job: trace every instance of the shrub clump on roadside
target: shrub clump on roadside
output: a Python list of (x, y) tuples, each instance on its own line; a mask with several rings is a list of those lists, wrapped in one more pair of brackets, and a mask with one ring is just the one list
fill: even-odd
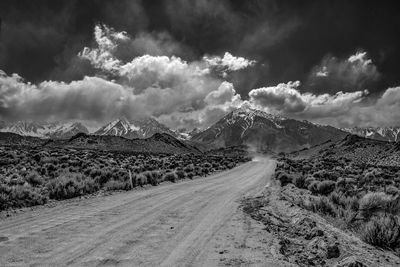
[(44, 184), (45, 182), (45, 180), (36, 172), (32, 172), (28, 174), (25, 179), (30, 185), (35, 186), (40, 186)]
[(168, 154), (160, 153), (154, 154), (148, 153), (90, 150), (83, 149), (77, 150), (63, 147), (36, 147), (22, 146), (17, 149), (12, 146), (5, 146), (0, 149), (0, 209), (16, 208), (43, 204), (49, 199), (61, 200), (89, 194), (101, 189), (108, 190), (128, 190), (138, 186), (150, 185), (156, 185), (166, 180), (174, 182), (180, 179), (205, 176), (214, 172), (233, 167), (239, 163), (250, 160), (245, 150), (230, 150), (220, 149), (200, 154)]
[(369, 193), (362, 197), (359, 202), (359, 206), (360, 214), (363, 218), (368, 219), (373, 215), (379, 212), (387, 210), (386, 209), (387, 205), (390, 201), (390, 196), (382, 192), (372, 192), (374, 193)]
[(299, 188), (304, 189), (306, 188), (306, 179), (307, 177), (303, 175), (296, 175), (298, 176), (294, 177), (293, 182), (294, 185)]
[(303, 207), (314, 212), (315, 212), (327, 215), (334, 217), (336, 216), (335, 208), (326, 196), (316, 196), (315, 197), (311, 197), (308, 201), (304, 202)]
[(323, 180), (325, 181), (321, 181), (318, 185), (318, 193), (322, 195), (327, 195), (334, 191), (336, 183), (334, 181), (328, 180)]
[(167, 172), (164, 176), (164, 180), (167, 181), (169, 181), (175, 183), (177, 181), (178, 177), (176, 173), (172, 172), (168, 173)]
[(99, 184), (95, 183), (95, 181), (90, 178), (85, 176), (81, 174), (71, 173), (65, 173), (56, 178), (51, 180), (47, 185), (47, 188), (49, 192), (49, 197), (56, 200), (67, 199), (95, 192), (95, 191), (99, 190)]
[(142, 174), (147, 178), (147, 182), (152, 185), (155, 186), (159, 183), (162, 177), (162, 175), (160, 171), (147, 171)]
[(0, 184), (0, 211), (10, 208), (19, 208), (45, 204), (47, 201), (47, 197), (42, 193), (40, 189), (34, 188), (28, 185), (24, 185), (10, 186)]
[(104, 183), (104, 189), (109, 191), (116, 190), (130, 190), (131, 188), (130, 184), (127, 182), (116, 180), (110, 180), (112, 181), (108, 181), (105, 185)]
[(289, 174), (283, 171), (279, 172), (277, 172), (276, 175), (276, 179), (280, 181), (281, 186), (284, 186), (290, 183), (292, 183), (293, 179), (292, 175)]
[(367, 223), (362, 231), (361, 236), (364, 241), (372, 245), (387, 249), (395, 249), (400, 247), (400, 227), (399, 218), (390, 214), (381, 216), (377, 216), (373, 218)]

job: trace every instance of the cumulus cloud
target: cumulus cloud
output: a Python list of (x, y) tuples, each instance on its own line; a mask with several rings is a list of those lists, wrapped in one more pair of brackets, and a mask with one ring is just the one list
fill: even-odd
[(125, 31), (119, 32), (114, 29), (103, 24), (97, 24), (94, 29), (94, 37), (97, 47), (92, 48), (86, 47), (77, 55), (80, 57), (89, 60), (94, 66), (101, 70), (113, 73), (118, 72), (120, 66), (130, 61), (136, 57), (144, 55), (157, 56), (178, 56), (182, 54), (187, 55), (191, 53), (188, 48), (175, 41), (172, 36), (165, 32), (157, 32), (153, 33), (141, 32), (137, 34), (134, 38), (128, 35)]
[(330, 92), (345, 91), (347, 92), (367, 89), (372, 90), (381, 76), (373, 62), (368, 56), (367, 52), (363, 51), (359, 51), (345, 59), (341, 59), (331, 56), (326, 56), (319, 65), (313, 68), (306, 84), (307, 89), (316, 92), (320, 92), (322, 89), (325, 92)]
[(262, 108), (281, 113), (290, 116), (296, 116), (305, 118), (322, 117), (329, 115), (334, 115), (340, 112), (346, 112), (348, 107), (361, 101), (364, 96), (368, 95), (368, 91), (346, 92), (347, 93), (339, 92), (335, 94), (325, 94), (301, 93), (297, 88), (302, 84), (298, 81), (293, 82), (283, 83), (274, 86), (254, 89), (249, 92), (250, 102), (251, 103)]
[[(133, 118), (145, 116), (156, 116), (167, 115), (178, 111), (183, 114), (202, 110), (208, 105), (218, 105), (223, 97), (223, 93), (213, 96), (208, 94), (214, 90), (221, 91), (221, 81), (215, 80), (200, 79), (201, 84), (197, 86), (189, 80), (184, 84), (172, 87), (160, 87), (160, 85), (152, 85), (138, 93), (133, 86), (128, 86), (104, 79), (100, 77), (86, 77), (82, 80), (68, 83), (52, 81), (45, 81), (37, 85), (24, 82), (22, 78), (15, 74), (9, 76), (2, 72), (0, 78), (0, 114), (2, 119), (11, 120), (27, 119), (52, 120), (75, 119), (105, 121), (122, 116)], [(212, 104), (204, 102), (208, 95), (207, 101), (213, 102)]]
[(191, 50), (186, 46), (178, 42), (167, 32), (155, 32), (151, 33), (145, 32), (140, 32), (133, 38), (131, 38), (129, 42), (123, 43), (119, 46), (118, 54), (117, 52), (116, 55), (118, 57), (130, 59), (137, 56), (146, 54), (156, 56), (191, 56), (192, 54)]
[(225, 72), (232, 71), (236, 71), (247, 68), (254, 65), (257, 62), (254, 60), (250, 60), (243, 57), (236, 57), (229, 53), (230, 52), (225, 52), (224, 56), (223, 57), (217, 56), (212, 57), (210, 56), (204, 56), (203, 59), (206, 62), (212, 67), (214, 67), (220, 70)]
[(363, 105), (357, 105), (352, 107), (347, 115), (340, 116), (340, 119), (344, 125), (349, 126), (359, 125), (360, 126), (400, 126), (399, 122), (400, 120), (400, 86), (396, 87), (388, 88), (382, 95), (368, 103)]
[(300, 81), (295, 82), (291, 82), (278, 84), (277, 86), (265, 87), (251, 90), (249, 93), (250, 101), (258, 105), (265, 107), (269, 107), (279, 111), (286, 112), (297, 112), (305, 110), (306, 105), (301, 94), (296, 88), (300, 85)]
[(294, 82), (282, 83), (275, 86), (255, 89), (249, 92), (249, 100), (246, 104), (252, 107), (262, 109), (269, 112), (276, 113), (289, 117), (299, 119), (304, 119), (323, 124), (329, 124), (338, 127), (367, 126), (397, 126), (400, 119), (400, 87), (388, 88), (383, 94), (378, 97), (371, 96), (367, 90), (351, 92), (338, 92), (334, 94), (324, 94), (302, 93), (299, 90), (300, 82)]
[(368, 91), (346, 92), (348, 93), (338, 92), (335, 94), (322, 94), (318, 95), (310, 93), (301, 93), (298, 89), (301, 82), (297, 81), (295, 82), (281, 83), (276, 86), (254, 89), (249, 92), (250, 99), (249, 102), (253, 105), (260, 108), (265, 109), (271, 112), (276, 112), (290, 117), (294, 117), (304, 119), (317, 119), (324, 118), (328, 116), (336, 116), (346, 112), (354, 105), (360, 102), (364, 96), (368, 95)]
[(314, 75), (317, 77), (328, 77), (329, 72), (328, 71), (327, 67), (325, 66), (323, 66), (322, 69), (321, 69), (317, 71), (316, 71)]
[[(69, 120), (73, 119), (86, 120), (95, 120), (99, 122), (104, 122), (122, 116), (133, 118), (145, 116), (168, 116), (174, 113), (182, 117), (187, 115), (197, 117), (207, 108), (224, 108), (224, 104), (231, 104), (235, 97), (241, 97), (233, 95), (226, 95), (226, 88), (231, 89), (234, 95), (234, 90), (231, 84), (222, 83), (219, 87), (215, 88), (216, 94), (210, 94), (212, 88), (205, 91), (196, 91), (191, 88), (168, 88), (150, 87), (140, 94), (135, 94), (134, 89), (99, 77), (86, 77), (82, 80), (68, 83), (50, 81), (46, 81), (36, 85), (24, 82), (22, 78), (15, 74), (9, 76), (1, 71), (0, 80), (0, 110), (1, 118), (11, 120), (29, 119), (44, 120)], [(208, 103), (203, 99), (207, 99)]]
[(367, 97), (365, 93), (360, 91), (349, 93), (342, 93), (334, 98), (334, 101), (329, 101), (329, 105), (325, 104), (313, 106), (307, 111), (300, 115), (303, 118), (319, 123), (332, 125), (338, 127), (352, 127), (356, 126), (365, 127), (370, 126), (374, 127), (381, 126), (400, 126), (399, 122), (400, 118), (400, 87), (394, 87), (392, 88), (388, 88), (383, 94), (378, 97), (374, 98)]
[(227, 102), (233, 102), (235, 97), (239, 97), (239, 95), (237, 95), (232, 83), (227, 82), (223, 82), (216, 91), (213, 91), (208, 94), (204, 99), (207, 104), (214, 105), (223, 104)]
[(0, 114), (3, 119), (71, 119), (92, 119), (96, 120), (105, 117), (112, 117), (114, 113), (119, 113), (126, 108), (125, 104), (131, 100), (128, 92), (119, 85), (96, 77), (86, 77), (82, 80), (69, 83), (50, 81), (46, 81), (36, 85), (25, 83), (21, 77), (16, 74), (8, 76), (3, 72), (0, 72)]
[(118, 70), (121, 82), (135, 88), (135, 92), (141, 92), (151, 86), (163, 88), (179, 87), (180, 88), (185, 87), (194, 91), (199, 91), (207, 90), (206, 86), (210, 86), (210, 90), (214, 90), (217, 85), (215, 82), (220, 82), (209, 76), (209, 69), (203, 67), (197, 62), (188, 63), (180, 58), (172, 56), (173, 57), (161, 56), (153, 56), (145, 55), (133, 59), (132, 61), (120, 66)]
[(93, 49), (86, 47), (78, 54), (80, 57), (88, 59), (96, 68), (103, 69), (109, 71), (116, 71), (120, 64), (120, 60), (116, 59), (113, 54), (114, 54), (118, 46), (119, 41), (129, 40), (125, 32), (116, 32), (111, 28), (104, 25), (96, 25), (94, 31), (94, 37), (98, 47)]

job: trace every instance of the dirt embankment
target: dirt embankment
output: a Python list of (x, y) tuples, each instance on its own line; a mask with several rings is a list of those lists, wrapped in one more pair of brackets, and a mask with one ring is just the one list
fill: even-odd
[(263, 223), (265, 227), (264, 230), (271, 234), (273, 240), (271, 242), (271, 249), (275, 258), (287, 262), (288, 267), (291, 264), (295, 266), (339, 266), (346, 267), (355, 266), (359, 267), (368, 266), (400, 266), (400, 259), (389, 252), (377, 249), (365, 243), (350, 233), (344, 232), (330, 225), (327, 221), (316, 214), (306, 210), (302, 209), (294, 204), (294, 199), (302, 192), (290, 184), (284, 187), (273, 184), (260, 195), (243, 200), (242, 209), (254, 219)]

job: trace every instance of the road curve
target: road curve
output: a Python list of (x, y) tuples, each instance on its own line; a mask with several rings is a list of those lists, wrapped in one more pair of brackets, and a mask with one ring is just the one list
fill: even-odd
[[(238, 211), (238, 200), (245, 195), (257, 193), (263, 189), (274, 170), (276, 164), (271, 160), (260, 158), (259, 160), (246, 163), (231, 170), (203, 178), (171, 184), (166, 184), (146, 190), (121, 193), (108, 196), (68, 202), (49, 208), (42, 208), (17, 215), (0, 221), (0, 237), (4, 237), (0, 243), (0, 266), (162, 266), (216, 266), (221, 263), (211, 253), (219, 253), (210, 249), (210, 242), (214, 242), (220, 232), (228, 228), (227, 224)], [(230, 240), (219, 240), (224, 244)]]

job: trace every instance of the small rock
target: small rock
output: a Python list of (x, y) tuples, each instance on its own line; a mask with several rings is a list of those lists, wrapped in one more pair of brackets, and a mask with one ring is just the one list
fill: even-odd
[(334, 244), (332, 245), (328, 245), (327, 248), (327, 255), (326, 253), (327, 259), (336, 258), (340, 256), (340, 252), (338, 244)]
[(219, 254), (224, 254), (228, 252), (227, 250), (222, 250), (224, 251), (219, 251)]

